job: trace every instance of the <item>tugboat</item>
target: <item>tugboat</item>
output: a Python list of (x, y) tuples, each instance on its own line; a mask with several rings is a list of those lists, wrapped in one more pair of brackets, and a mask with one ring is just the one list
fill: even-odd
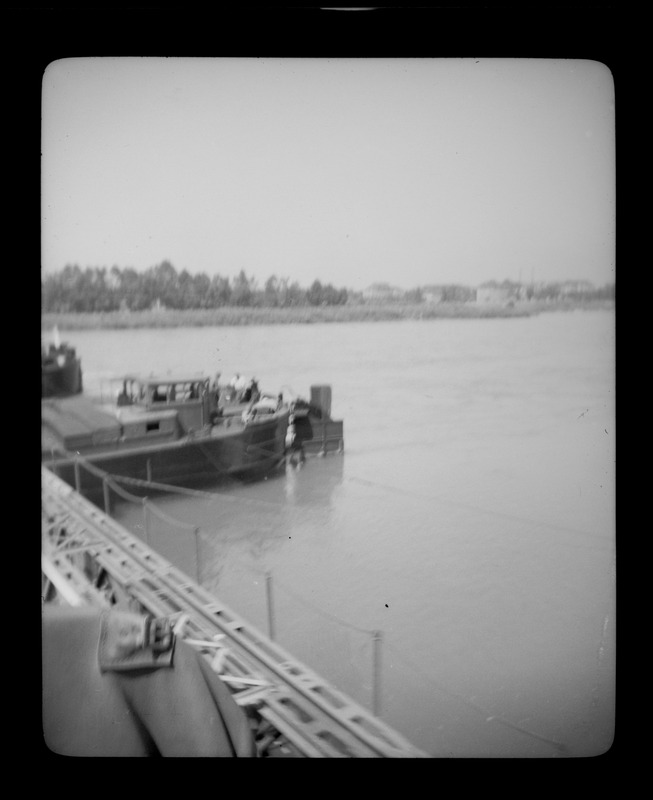
[(41, 352), (42, 360), (42, 398), (67, 396), (80, 394), (83, 390), (81, 361), (77, 356), (76, 349), (60, 341), (58, 330), (54, 328), (53, 341), (46, 346), (42, 344)]

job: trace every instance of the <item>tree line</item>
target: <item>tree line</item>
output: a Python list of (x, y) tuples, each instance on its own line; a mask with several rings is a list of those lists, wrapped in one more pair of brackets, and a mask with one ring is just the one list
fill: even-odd
[(233, 278), (216, 275), (210, 277), (203, 273), (191, 274), (186, 270), (178, 272), (168, 260), (139, 273), (133, 268), (81, 267), (67, 264), (62, 271), (42, 277), (42, 311), (47, 312), (107, 312), (121, 310), (139, 311), (158, 306), (174, 309), (209, 309), (229, 306), (260, 307), (336, 306), (347, 304), (348, 290), (315, 280), (309, 288), (303, 288), (295, 281), (271, 275), (262, 286), (243, 270)]
[[(374, 283), (364, 294), (315, 280), (308, 288), (301, 287), (298, 282), (272, 275), (261, 285), (242, 270), (232, 279), (218, 274), (210, 277), (203, 273), (191, 274), (185, 270), (178, 272), (168, 260), (143, 272), (130, 268), (89, 267), (82, 269), (76, 265), (66, 265), (62, 271), (42, 277), (42, 309), (44, 313), (139, 311), (160, 307), (177, 310), (210, 309), (229, 307), (272, 308), (290, 308), (336, 306), (366, 303), (382, 304), (469, 303), (477, 299), (478, 288), (455, 284), (442, 284), (418, 287), (405, 292), (386, 283)], [(571, 301), (614, 300), (615, 284), (597, 288), (586, 282), (569, 281), (560, 283), (525, 284), (506, 280), (502, 282), (489, 281), (481, 286), (500, 290), (513, 301)]]

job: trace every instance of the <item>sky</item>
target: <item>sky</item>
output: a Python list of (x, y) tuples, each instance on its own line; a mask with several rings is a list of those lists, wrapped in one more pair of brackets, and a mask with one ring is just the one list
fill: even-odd
[(234, 277), (242, 270), (261, 285), (272, 275), (308, 287), (315, 281), (359, 291), (379, 281), (404, 289), (453, 283), (475, 287), (489, 280), (532, 282), (587, 280), (598, 286), (615, 281), (615, 105), (613, 76), (606, 64), (584, 59), (472, 58), (223, 58), (90, 57), (55, 60), (46, 67), (42, 84), (41, 239), (42, 275), (61, 271), (66, 265), (146, 270), (168, 260), (177, 271)]

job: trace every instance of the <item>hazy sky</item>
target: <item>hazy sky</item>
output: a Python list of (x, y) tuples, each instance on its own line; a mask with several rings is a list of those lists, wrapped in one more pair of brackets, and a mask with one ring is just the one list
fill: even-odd
[(68, 265), (146, 269), (167, 260), (177, 269), (233, 277), (242, 269), (262, 283), (272, 274), (308, 286), (315, 280), (357, 290), (379, 280), (407, 289), (433, 283), (458, 283), (475, 286), (487, 280), (547, 281), (587, 279), (599, 286), (615, 280), (615, 176), (614, 85), (610, 70), (600, 62), (570, 59), (345, 58), (96, 58), (59, 59), (48, 66), (43, 79), (42, 134), (42, 270), (53, 273)]

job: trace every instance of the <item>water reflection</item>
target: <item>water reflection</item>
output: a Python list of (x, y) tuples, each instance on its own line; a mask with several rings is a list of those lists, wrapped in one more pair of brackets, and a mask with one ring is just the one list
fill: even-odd
[(326, 508), (332, 508), (336, 491), (342, 483), (344, 471), (344, 456), (337, 454), (320, 458), (316, 457), (302, 463), (288, 462), (285, 469), (285, 482), (284, 491), (286, 499), (293, 505)]

